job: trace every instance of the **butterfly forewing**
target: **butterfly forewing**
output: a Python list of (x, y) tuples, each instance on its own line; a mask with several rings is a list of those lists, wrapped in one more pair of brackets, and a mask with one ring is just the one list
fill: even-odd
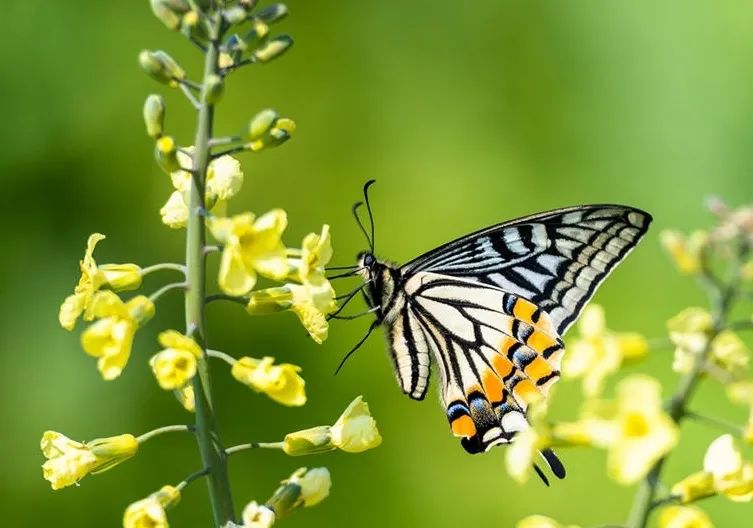
[(576, 318), (588, 300), (611, 271), (629, 252), (647, 231), (651, 218), (647, 213), (633, 208), (614, 205), (591, 205), (557, 210), (523, 218), (488, 228), (446, 244), (417, 258), (400, 269), (404, 276), (423, 271), (470, 279), (497, 287), (531, 301), (549, 314), (558, 333), (563, 334)]

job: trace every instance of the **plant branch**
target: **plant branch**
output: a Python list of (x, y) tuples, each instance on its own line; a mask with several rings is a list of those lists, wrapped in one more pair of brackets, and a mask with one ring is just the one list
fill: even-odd
[(229, 295), (221, 293), (217, 293), (206, 296), (205, 303), (208, 304), (217, 301), (222, 300), (229, 301), (246, 306), (249, 302), (248, 298), (241, 297)]
[(686, 417), (700, 423), (705, 423), (710, 425), (717, 429), (729, 432), (738, 437), (742, 437), (743, 433), (743, 427), (725, 421), (712, 416), (702, 415), (688, 410), (684, 413)]
[(261, 448), (272, 449), (282, 449), (283, 445), (283, 442), (252, 442), (250, 443), (242, 444), (234, 446), (227, 448), (225, 452), (228, 456), (239, 452), (251, 449)]
[(164, 426), (153, 430), (143, 434), (137, 437), (136, 439), (139, 444), (143, 443), (155, 437), (166, 433), (179, 432), (193, 432), (195, 428), (191, 425), (187, 425), (182, 424), (178, 425), (174, 425)]

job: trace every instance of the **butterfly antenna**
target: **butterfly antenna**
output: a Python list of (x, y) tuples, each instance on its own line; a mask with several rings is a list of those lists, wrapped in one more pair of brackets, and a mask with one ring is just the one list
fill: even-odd
[(365, 227), (358, 214), (358, 209), (365, 204), (361, 200), (353, 205), (352, 212), (355, 218), (357, 223), (368, 242), (369, 246), (373, 251), (373, 244)]
[(341, 313), (350, 301), (371, 281), (367, 281), (356, 288), (352, 291), (345, 295), (341, 297), (345, 299), (343, 303), (338, 307), (336, 311), (328, 315), (327, 318), (328, 320), (333, 318)]
[(368, 310), (352, 315), (343, 316), (334, 314), (329, 314), (328, 319), (345, 320), (353, 320), (376, 312), (380, 310), (382, 306), (376, 306)]
[(355, 351), (363, 345), (370, 335), (375, 328), (379, 325), (379, 321), (374, 321), (370, 326), (367, 332), (364, 337), (360, 339), (358, 343), (346, 354), (338, 366), (334, 374), (337, 375), (345, 363), (352, 355)]
[(366, 205), (369, 217), (371, 238), (370, 239), (371, 252), (374, 253), (375, 247), (375, 227), (373, 215), (372, 210), (370, 206), (370, 202), (368, 193), (370, 186), (374, 184), (376, 180), (373, 179), (366, 182), (363, 189), (364, 198)]
[(329, 280), (339, 279), (340, 278), (351, 277), (355, 276), (358, 272), (365, 268), (359, 267), (344, 273), (337, 274), (333, 276), (331, 276), (325, 277)]

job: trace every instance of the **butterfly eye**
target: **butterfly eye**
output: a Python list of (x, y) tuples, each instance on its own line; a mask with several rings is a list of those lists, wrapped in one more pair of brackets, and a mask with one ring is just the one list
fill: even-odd
[(373, 255), (369, 253), (365, 255), (364, 254), (363, 263), (366, 267), (370, 267), (375, 263), (375, 259)]

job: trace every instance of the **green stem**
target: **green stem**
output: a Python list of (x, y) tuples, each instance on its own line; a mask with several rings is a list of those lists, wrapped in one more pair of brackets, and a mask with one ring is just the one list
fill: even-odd
[(211, 350), (207, 350), (207, 356), (215, 358), (220, 359), (232, 366), (238, 361), (231, 356), (223, 352), (217, 350), (213, 350), (209, 349)]
[(186, 271), (186, 267), (182, 264), (174, 263), (161, 263), (141, 268), (141, 275), (144, 276), (157, 271), (170, 270), (177, 271), (185, 275)]
[(213, 294), (206, 297), (205, 303), (209, 303), (220, 300), (224, 300), (229, 301), (243, 305), (247, 305), (250, 300), (246, 297), (241, 297), (235, 296), (219, 293)]
[(182, 481), (176, 485), (177, 490), (182, 492), (185, 487), (192, 482), (197, 479), (207, 475), (209, 472), (209, 468), (204, 468), (193, 473), (189, 475)]
[(242, 444), (234, 446), (227, 448), (225, 452), (228, 456), (239, 452), (251, 449), (261, 448), (272, 449), (283, 449), (283, 442), (252, 442), (250, 443)]
[(692, 411), (686, 411), (685, 416), (698, 422), (708, 424), (718, 429), (729, 432), (738, 437), (742, 437), (743, 433), (743, 427), (725, 421), (712, 416), (708, 416), (696, 413)]
[(188, 285), (187, 283), (171, 283), (164, 286), (153, 293), (148, 298), (154, 303), (162, 296), (166, 293), (172, 290), (179, 289), (187, 289)]
[[(214, 108), (202, 95), (198, 116), (193, 163), (195, 171), (191, 187), (189, 203), (189, 217), (187, 227), (186, 260), (188, 289), (185, 298), (185, 314), (187, 331), (205, 350), (206, 344), (204, 313), (206, 283), (205, 256), (204, 252), (206, 231), (204, 211), (204, 189), (207, 170), (210, 159), (209, 141), (212, 135)], [(220, 528), (234, 521), (235, 517), (224, 448), (221, 442), (216, 422), (207, 357), (205, 352), (198, 362), (196, 375), (193, 380), (195, 400), (196, 434), (203, 463), (208, 472), (207, 479), (214, 524), (216, 528)], [(218, 48), (220, 21), (218, 14), (210, 24), (210, 40), (205, 57), (204, 80), (218, 72)]]
[(162, 434), (176, 432), (189, 432), (193, 431), (193, 426), (189, 425), (184, 425), (176, 425), (164, 426), (153, 430), (143, 434), (137, 437), (136, 439), (139, 444), (141, 444), (153, 438)]

